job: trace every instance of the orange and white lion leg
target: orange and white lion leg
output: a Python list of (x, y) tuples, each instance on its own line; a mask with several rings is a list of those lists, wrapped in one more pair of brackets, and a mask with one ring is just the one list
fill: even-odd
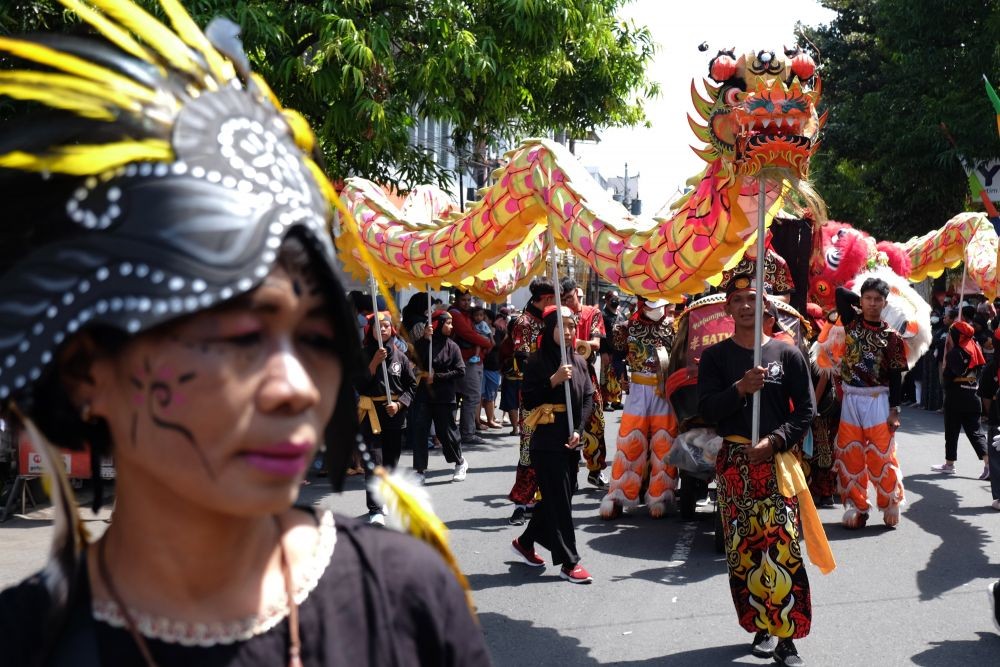
[(613, 519), (620, 515), (624, 508), (634, 508), (639, 502), (643, 478), (649, 458), (650, 408), (651, 398), (656, 398), (654, 387), (634, 384), (626, 400), (620, 422), (615, 456), (612, 467), (608, 491), (600, 506), (600, 516), (604, 519)]
[(665, 515), (668, 507), (674, 503), (678, 472), (676, 467), (668, 465), (667, 461), (677, 428), (676, 418), (669, 404), (665, 399), (655, 395), (652, 404), (653, 411), (649, 420), (652, 435), (650, 439), (650, 477), (646, 494), (646, 502), (651, 517), (660, 518)]
[(841, 419), (835, 443), (836, 454), (834, 467), (837, 477), (838, 492), (845, 509), (841, 524), (851, 529), (862, 527), (866, 521), (869, 507), (867, 496), (868, 478), (865, 457), (865, 438), (859, 406), (859, 400), (866, 397), (849, 393), (846, 388), (842, 406)]
[[(886, 526), (893, 527), (899, 523), (900, 507), (906, 499), (902, 482), (903, 477), (896, 454), (895, 440), (885, 420), (875, 424), (867, 430), (869, 443), (866, 452), (866, 461), (869, 477), (875, 488), (877, 506), (883, 513), (883, 520)], [(879, 406), (879, 413), (884, 412), (888, 418), (887, 403), (883, 400), (883, 405)]]

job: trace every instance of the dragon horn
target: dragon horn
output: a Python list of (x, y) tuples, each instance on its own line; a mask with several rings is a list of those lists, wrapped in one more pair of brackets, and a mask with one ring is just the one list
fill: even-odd
[(710, 164), (719, 157), (718, 152), (712, 147), (699, 148), (691, 147), (695, 154)]
[[(714, 104), (714, 100), (704, 98), (699, 94), (694, 80), (691, 81), (691, 98), (694, 106), (699, 116), (706, 121), (709, 119), (711, 110)], [(705, 85), (707, 89), (709, 85), (706, 80)]]
[(710, 143), (710, 133), (707, 126), (699, 124), (689, 115), (687, 115), (689, 125), (696, 137), (707, 144)]
[(826, 122), (828, 118), (829, 110), (827, 110), (818, 118), (818, 128), (824, 127)]

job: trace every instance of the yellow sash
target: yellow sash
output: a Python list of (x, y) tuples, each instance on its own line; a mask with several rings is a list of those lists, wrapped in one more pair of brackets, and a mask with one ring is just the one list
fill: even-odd
[(823, 574), (827, 574), (836, 568), (836, 564), (821, 521), (815, 506), (798, 458), (791, 452), (775, 453), (775, 468), (779, 491), (787, 498), (798, 497), (801, 514), (801, 521), (809, 560), (820, 569)]
[(636, 374), (631, 375), (631, 382), (636, 384), (648, 386), (657, 386), (659, 382), (657, 376), (645, 375)]
[[(776, 479), (779, 491), (786, 498), (797, 497), (799, 501), (802, 529), (810, 562), (817, 566), (823, 574), (828, 574), (837, 566), (810, 492), (799, 459), (791, 452), (775, 452), (774, 457)], [(749, 439), (736, 435), (724, 436), (725, 441), (741, 444), (750, 444)]]
[[(359, 424), (367, 417), (370, 422), (373, 434), (381, 434), (381, 427), (375, 404), (377, 402), (387, 402), (387, 398), (383, 396), (372, 397), (363, 395), (359, 397), (357, 408), (357, 417)], [(398, 400), (398, 396), (392, 396), (393, 401)]]
[(566, 413), (566, 408), (565, 404), (550, 404), (546, 403), (539, 406), (534, 409), (525, 417), (524, 424), (533, 429), (540, 424), (551, 424), (555, 422), (555, 417), (554, 413)]

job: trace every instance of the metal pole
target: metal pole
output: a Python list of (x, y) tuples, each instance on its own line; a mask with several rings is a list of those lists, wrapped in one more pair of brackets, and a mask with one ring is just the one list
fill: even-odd
[(428, 316), (428, 322), (427, 326), (431, 327), (432, 335), (429, 340), (428, 353), (428, 370), (429, 377), (433, 378), (433, 313), (433, 308), (431, 290), (430, 284), (428, 282), (426, 286), (428, 294), (427, 310)]
[[(764, 288), (764, 273), (765, 237), (766, 232), (765, 225), (766, 206), (765, 187), (765, 179), (761, 176), (758, 180), (758, 204), (757, 253), (755, 266), (756, 270), (754, 353), (754, 368), (760, 367), (762, 362), (762, 337)], [(752, 429), (751, 446), (756, 446), (760, 438), (760, 417), (761, 391), (759, 390), (753, 394), (752, 415)]]
[[(379, 347), (384, 347), (380, 329), (380, 319), (377, 298), (378, 293), (373, 273), (369, 272), (369, 282), (372, 300), (374, 317), (372, 324)], [(381, 366), (386, 394), (387, 402), (392, 402), (386, 360), (382, 360)]]
[(964, 299), (966, 286), (967, 270), (966, 251), (967, 253), (968, 242), (965, 243), (963, 251), (963, 260), (962, 265), (963, 273), (961, 285), (960, 300), (958, 306), (958, 321), (962, 321), (963, 319), (962, 311), (963, 309), (961, 304)]
[[(554, 288), (557, 313), (557, 322), (562, 365), (566, 366), (569, 362), (565, 342), (565, 330), (561, 310), (562, 306), (557, 264), (557, 252), (551, 229), (546, 229), (547, 239), (550, 247), (552, 278)], [(571, 398), (571, 389), (569, 381), (564, 381), (564, 385), (566, 400), (566, 412), (570, 431), (569, 436), (573, 436), (573, 416)]]

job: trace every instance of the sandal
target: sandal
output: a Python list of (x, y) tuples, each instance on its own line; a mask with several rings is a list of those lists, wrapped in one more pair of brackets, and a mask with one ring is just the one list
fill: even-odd
[(364, 475), (364, 469), (360, 467), (353, 467), (347, 469), (346, 474), (349, 476)]

